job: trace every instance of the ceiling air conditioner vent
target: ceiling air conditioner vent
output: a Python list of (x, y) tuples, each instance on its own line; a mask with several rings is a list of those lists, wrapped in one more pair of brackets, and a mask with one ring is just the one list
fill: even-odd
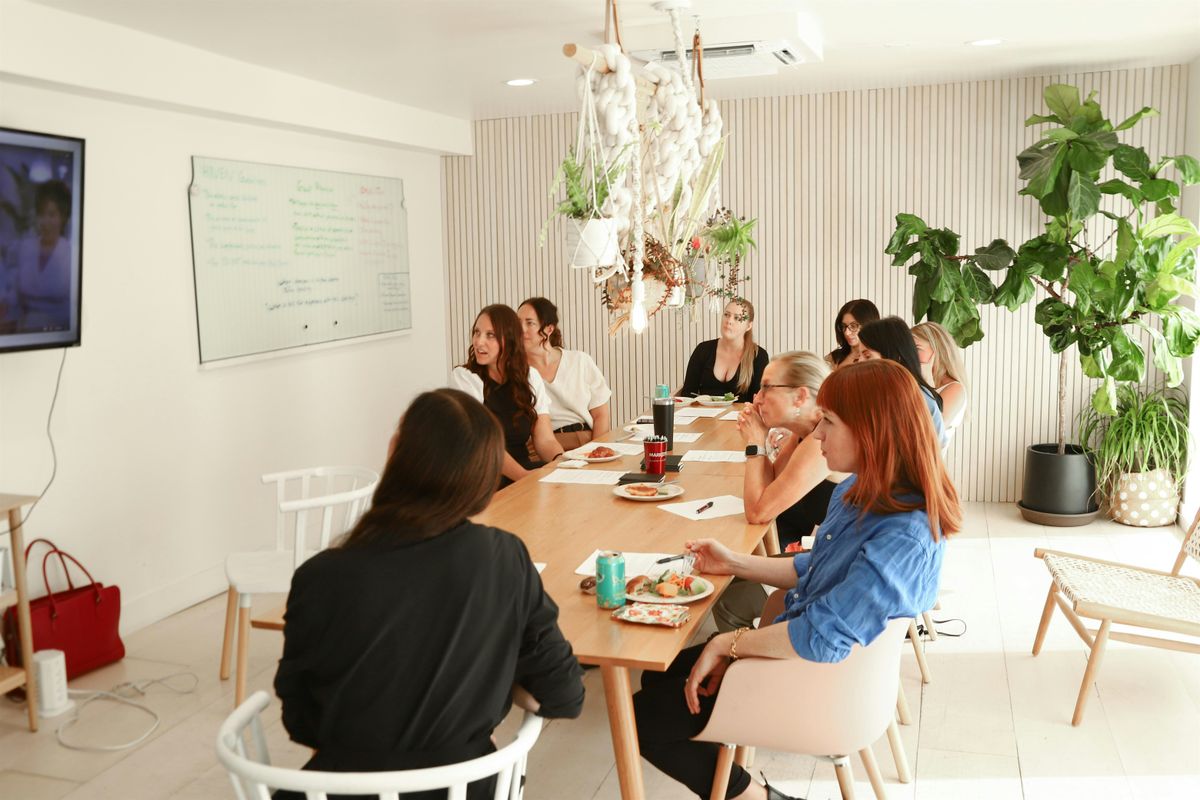
[[(801, 50), (790, 42), (777, 40), (740, 42), (703, 47), (702, 62), (705, 79), (714, 79), (769, 75), (778, 73), (782, 67), (794, 67), (805, 62), (800, 54)], [(634, 51), (631, 55), (646, 61), (659, 61), (671, 64), (677, 63), (677, 53), (673, 48), (647, 51)], [(684, 51), (689, 64), (694, 57), (693, 50)]]

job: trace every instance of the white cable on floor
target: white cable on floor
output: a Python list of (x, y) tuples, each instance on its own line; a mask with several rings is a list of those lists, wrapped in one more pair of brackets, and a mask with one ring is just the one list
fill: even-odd
[[(159, 714), (147, 706), (130, 699), (130, 692), (144, 697), (146, 689), (155, 684), (160, 684), (177, 693), (184, 694), (195, 692), (199, 684), (198, 676), (190, 672), (180, 672), (160, 678), (137, 682), (128, 682), (116, 685), (109, 691), (99, 691), (69, 690), (68, 695), (84, 698), (76, 706), (70, 718), (63, 722), (56, 731), (56, 738), (60, 745), (73, 750), (103, 752), (119, 751), (138, 746), (151, 736), (160, 724)], [(67, 741), (63, 735), (66, 730), (77, 723), (83, 708), (95, 700), (108, 700), (130, 706), (143, 712), (154, 720), (149, 729), (135, 739), (124, 743), (109, 745), (91, 745), (77, 744)], [(193, 681), (191, 687), (186, 689), (178, 689), (167, 682), (176, 677), (190, 677)]]

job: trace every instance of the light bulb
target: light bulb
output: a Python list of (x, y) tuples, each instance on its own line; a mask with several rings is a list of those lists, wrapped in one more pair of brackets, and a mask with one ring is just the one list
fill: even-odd
[(641, 334), (646, 329), (648, 322), (648, 317), (645, 306), (646, 289), (643, 280), (639, 272), (635, 277), (631, 287), (631, 302), (630, 321), (634, 333)]

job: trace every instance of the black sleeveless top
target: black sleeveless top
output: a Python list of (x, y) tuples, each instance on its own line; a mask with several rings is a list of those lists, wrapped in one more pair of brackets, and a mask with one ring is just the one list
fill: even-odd
[(526, 414), (521, 412), (515, 399), (511, 382), (499, 384), (486, 375), (483, 378), (484, 405), (498, 419), (504, 434), (506, 452), (525, 469), (533, 469), (539, 466), (530, 459), (528, 444), (531, 437), (533, 422)]

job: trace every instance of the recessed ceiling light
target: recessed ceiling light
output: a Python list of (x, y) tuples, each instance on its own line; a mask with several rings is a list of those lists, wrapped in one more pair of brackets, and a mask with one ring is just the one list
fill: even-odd
[(970, 45), (980, 47), (988, 47), (1002, 44), (1003, 40), (998, 38), (989, 38), (987, 39), (980, 39), (967, 42)]
[(532, 85), (536, 83), (536, 79), (522, 78), (518, 78), (505, 81), (506, 85), (516, 87), (523, 87)]

